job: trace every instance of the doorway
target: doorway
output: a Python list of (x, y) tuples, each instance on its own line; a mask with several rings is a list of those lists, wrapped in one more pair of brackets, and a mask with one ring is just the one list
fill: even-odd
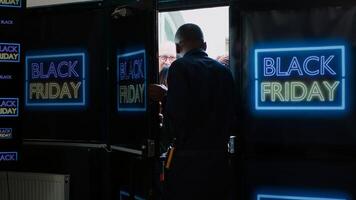
[(216, 59), (226, 65), (229, 65), (229, 52), (230, 47), (229, 42), (230, 42), (229, 27), (229, 6), (223, 6), (221, 7), (217, 7), (182, 10), (178, 10), (159, 13), (158, 22), (158, 35), (159, 59), (160, 72), (166, 67), (168, 67), (175, 59), (175, 50), (174, 37), (176, 32), (181, 25), (188, 23), (194, 23), (201, 27), (208, 46), (207, 48), (207, 52), (210, 57)]

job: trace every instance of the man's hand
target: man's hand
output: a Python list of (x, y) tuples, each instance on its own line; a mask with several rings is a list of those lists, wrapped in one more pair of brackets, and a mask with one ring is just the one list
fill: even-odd
[(165, 95), (166, 97), (168, 89), (166, 86), (157, 84), (151, 84), (149, 87), (149, 92), (150, 96), (149, 96), (151, 100), (156, 101), (162, 101)]

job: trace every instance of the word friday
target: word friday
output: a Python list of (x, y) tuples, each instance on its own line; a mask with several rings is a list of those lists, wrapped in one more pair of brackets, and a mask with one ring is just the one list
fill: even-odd
[(0, 128), (0, 139), (11, 139), (12, 137), (12, 128)]
[(260, 49), (255, 49), (255, 110), (318, 110), (322, 109), (327, 110), (343, 110), (345, 107), (345, 50), (344, 46), (325, 46), (321, 47), (311, 47)]
[(20, 62), (20, 44), (2, 43), (0, 43), (0, 62)]
[(144, 99), (144, 90), (145, 85), (143, 84), (139, 84), (135, 85), (131, 84), (132, 85), (120, 86), (120, 90), (119, 92), (120, 96), (120, 100), (119, 100), (121, 104), (143, 103)]
[(57, 54), (55, 55), (27, 56), (26, 59), (26, 88), (27, 90), (26, 95), (27, 105), (71, 105), (71, 104), (75, 105), (84, 104), (85, 74), (84, 73), (85, 58), (84, 54)]
[(21, 7), (21, 0), (0, 0), (0, 7)]
[(9, 162), (10, 161), (17, 161), (18, 159), (17, 152), (0, 152), (0, 162), (5, 161)]
[(0, 117), (17, 117), (18, 115), (18, 109), (19, 105), (18, 98), (0, 98)]
[(117, 77), (118, 85), (118, 111), (144, 111), (146, 108), (146, 76), (145, 51), (138, 51), (136, 52), (130, 53), (118, 56), (118, 73)]

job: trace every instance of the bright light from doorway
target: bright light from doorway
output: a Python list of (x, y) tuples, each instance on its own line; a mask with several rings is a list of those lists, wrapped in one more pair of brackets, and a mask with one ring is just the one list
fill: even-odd
[[(187, 10), (168, 12), (163, 12), (159, 14), (159, 46), (161, 47), (165, 45), (165, 43), (174, 42), (174, 36), (178, 28), (182, 25), (188, 23), (193, 23), (199, 25), (203, 30), (208, 47), (207, 52), (211, 58), (215, 58), (229, 54), (229, 7), (214, 7), (216, 8), (197, 9), (191, 10)], [(161, 50), (160, 53), (161, 56)]]

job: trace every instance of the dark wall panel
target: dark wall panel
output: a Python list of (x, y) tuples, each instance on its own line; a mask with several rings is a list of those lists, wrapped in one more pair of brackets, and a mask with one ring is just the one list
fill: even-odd
[[(287, 148), (288, 145), (293, 145), (303, 151), (307, 146), (311, 148), (316, 144), (320, 148), (326, 145), (330, 145), (334, 147), (352, 147), (356, 140), (356, 136), (354, 133), (355, 116), (354, 91), (355, 84), (354, 80), (355, 76), (354, 71), (355, 58), (354, 56), (356, 41), (355, 35), (356, 31), (355, 27), (352, 25), (355, 20), (356, 7), (322, 7), (318, 8), (291, 9), (258, 11), (242, 11), (242, 52), (243, 65), (242, 84), (243, 106), (245, 113), (244, 135), (246, 136), (246, 144), (253, 150), (254, 144), (267, 144), (274, 144), (274, 148)], [(280, 47), (306, 46), (334, 44), (340, 44), (340, 42), (346, 46), (346, 106), (345, 110), (339, 111), (323, 111), (319, 110), (307, 111), (277, 111), (273, 110), (269, 111), (257, 111), (254, 107), (253, 56), (253, 52), (254, 48), (274, 45), (275, 48)]]
[(24, 123), (24, 137), (34, 139), (80, 140), (92, 141), (103, 140), (106, 115), (105, 106), (106, 97), (105, 92), (106, 68), (105, 27), (103, 22), (105, 14), (104, 9), (88, 7), (84, 4), (79, 8), (72, 8), (68, 7), (62, 8), (42, 8), (29, 10), (26, 15), (26, 45), (27, 53), (38, 55), (45, 54), (49, 52), (82, 52), (86, 53), (87, 63), (87, 76), (86, 81), (87, 103), (85, 107), (58, 107), (48, 106), (39, 108), (26, 107), (26, 113)]

